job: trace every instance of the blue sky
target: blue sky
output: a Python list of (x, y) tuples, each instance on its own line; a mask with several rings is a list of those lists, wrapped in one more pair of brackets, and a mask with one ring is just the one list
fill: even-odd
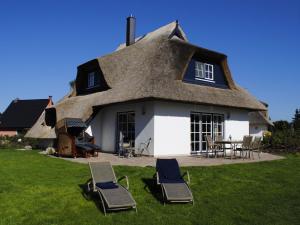
[(56, 102), (69, 91), (69, 81), (75, 78), (77, 66), (87, 61), (111, 52), (125, 39), (125, 29), (126, 17), (132, 13), (137, 19), (137, 35), (144, 34), (177, 19), (191, 42), (197, 45), (224, 53), (228, 56), (229, 64), (235, 81), (258, 98), (269, 103), (270, 113), (273, 120), (285, 119), (290, 121), (296, 108), (300, 107), (299, 95), (300, 85), (300, 1), (269, 1), (265, 0), (255, 1), (222, 0), (216, 1), (128, 1), (55, 1), (16, 1), (0, 1), (0, 112), (4, 111), (8, 104), (17, 96), (21, 99), (34, 98), (46, 98), (52, 94)]

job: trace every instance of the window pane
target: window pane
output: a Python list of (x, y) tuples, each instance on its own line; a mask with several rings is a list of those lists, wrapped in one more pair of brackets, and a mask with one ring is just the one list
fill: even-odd
[(136, 122), (134, 121), (135, 115), (134, 113), (129, 113), (128, 116), (128, 122)]
[(198, 123), (199, 123), (200, 119), (200, 117), (201, 116), (197, 115), (195, 117), (195, 122)]
[(196, 124), (195, 125), (195, 132), (199, 132), (200, 128), (198, 123)]
[(200, 150), (199, 146), (200, 148), (199, 143), (200, 142), (196, 142), (195, 145), (195, 151), (199, 151)]
[(194, 122), (195, 118), (195, 115), (193, 114), (191, 114), (191, 122)]
[(197, 141), (197, 143), (200, 139), (200, 135), (201, 134), (197, 133), (195, 135), (195, 141)]

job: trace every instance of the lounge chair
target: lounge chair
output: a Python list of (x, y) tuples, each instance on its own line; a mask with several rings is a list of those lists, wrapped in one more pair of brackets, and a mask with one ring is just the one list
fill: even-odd
[[(129, 188), (129, 182), (127, 176), (124, 176), (117, 180), (113, 168), (109, 162), (90, 162), (89, 165), (92, 177), (92, 181), (88, 185), (89, 188), (92, 183), (92, 188), (94, 192), (98, 192), (101, 200), (104, 213), (106, 215), (107, 210), (112, 210), (135, 209), (137, 213), (137, 207), (136, 203), (131, 194), (128, 190)], [(126, 188), (117, 182), (125, 178), (127, 183)]]
[[(188, 185), (190, 181), (189, 173), (187, 172), (181, 176), (180, 169), (178, 163), (176, 159), (157, 159), (156, 164), (156, 174), (157, 184), (161, 186), (164, 204), (167, 202), (189, 202), (194, 203), (193, 196), (191, 191)], [(184, 175), (187, 175), (188, 179), (188, 183), (183, 180)]]

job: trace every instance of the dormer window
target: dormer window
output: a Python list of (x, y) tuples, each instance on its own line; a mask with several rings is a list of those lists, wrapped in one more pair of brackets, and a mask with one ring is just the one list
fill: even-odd
[(214, 82), (214, 71), (213, 66), (212, 64), (204, 63), (197, 61), (195, 61), (195, 79), (197, 80), (201, 80), (210, 82)]
[(91, 72), (89, 73), (88, 74), (88, 88), (92, 88), (96, 86), (97, 86), (96, 79), (96, 73), (95, 72)]

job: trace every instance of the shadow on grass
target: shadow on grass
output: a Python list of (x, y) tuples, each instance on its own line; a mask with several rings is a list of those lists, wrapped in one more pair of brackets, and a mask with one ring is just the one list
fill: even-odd
[(143, 183), (144, 181), (145, 187), (144, 185), (144, 190), (152, 194), (153, 197), (162, 204), (163, 204), (163, 200), (161, 187), (156, 183), (156, 179), (144, 178), (142, 178)]
[(93, 192), (91, 188), (89, 191), (88, 186), (88, 184), (86, 183), (84, 184), (79, 184), (78, 186), (80, 187), (82, 196), (88, 201), (93, 201), (95, 205), (99, 210), (100, 211), (104, 214), (103, 208), (99, 194), (97, 192)]
[[(89, 191), (88, 184), (86, 183), (84, 184), (79, 184), (78, 186), (80, 187), (82, 196), (88, 201), (93, 201), (95, 205), (98, 209), (100, 211), (105, 215), (103, 207), (101, 200), (101, 199), (98, 192), (93, 192), (91, 186)], [(104, 203), (106, 208), (106, 213), (111, 213), (109, 214), (116, 213), (122, 211), (128, 211), (133, 209), (131, 208), (120, 209), (116, 210), (117, 211), (107, 209), (107, 207), (106, 203)]]

